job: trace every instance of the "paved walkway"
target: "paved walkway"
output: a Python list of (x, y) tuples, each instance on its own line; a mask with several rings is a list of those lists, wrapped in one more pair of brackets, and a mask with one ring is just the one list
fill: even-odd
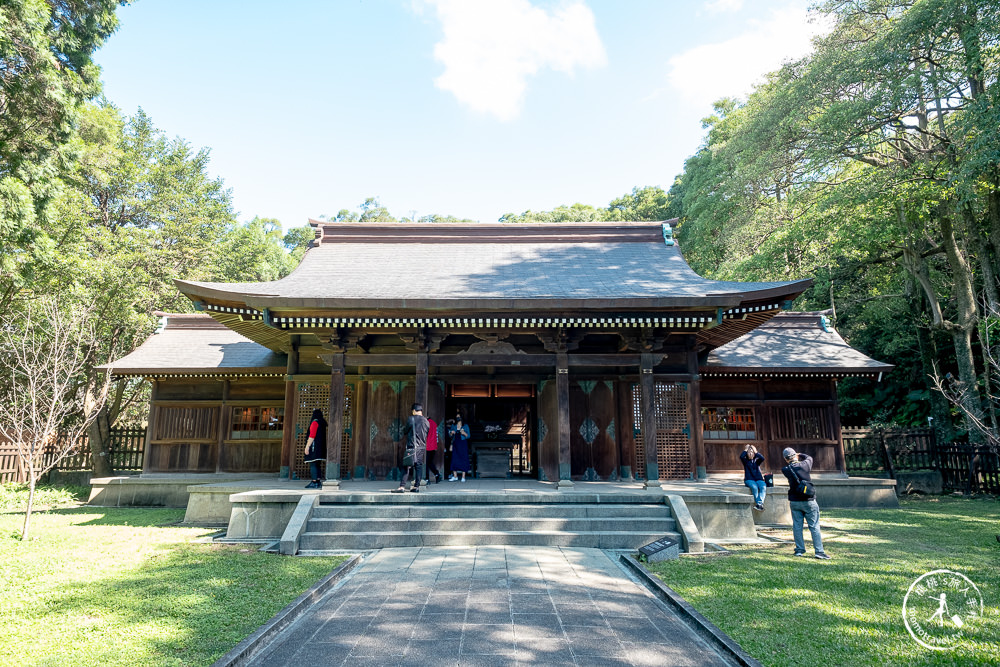
[(607, 553), (596, 549), (492, 546), (386, 549), (373, 553), (347, 579), (275, 639), (271, 646), (251, 664), (261, 666), (296, 665), (498, 665), (652, 665), (731, 665), (645, 589), (628, 578)]

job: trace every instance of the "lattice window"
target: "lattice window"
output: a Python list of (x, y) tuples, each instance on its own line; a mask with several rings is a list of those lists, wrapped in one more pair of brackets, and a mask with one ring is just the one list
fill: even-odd
[(684, 383), (664, 383), (656, 382), (655, 387), (655, 402), (657, 433), (657, 459), (660, 478), (666, 479), (690, 479), (692, 469), (691, 464), (689, 415), (689, 392), (688, 385)]
[[(304, 449), (308, 436), (308, 430), (314, 408), (321, 409), (326, 416), (329, 409), (330, 391), (327, 383), (296, 383), (297, 405), (294, 445), (294, 469), (302, 479), (306, 479), (309, 475), (308, 467), (304, 461)], [(351, 421), (353, 398), (353, 385), (346, 385), (344, 397), (343, 431), (341, 441), (340, 473), (341, 477), (348, 474), (350, 461), (350, 442), (353, 429)], [(326, 471), (327, 478), (331, 478), (331, 471)]]
[(284, 413), (284, 407), (233, 407), (232, 412), (232, 418), (230, 440), (281, 440), (283, 431)]
[(831, 408), (823, 406), (821, 407), (773, 407), (772, 412), (773, 436), (775, 440), (834, 440), (829, 412)]
[(754, 408), (712, 407), (703, 407), (701, 411), (702, 430), (704, 439), (709, 440), (757, 440), (757, 431)]
[[(691, 463), (689, 413), (689, 386), (684, 383), (656, 382), (654, 386), (654, 406), (657, 432), (656, 437), (657, 459), (659, 476), (663, 479), (688, 479), (691, 474)], [(645, 478), (645, 445), (642, 432), (641, 392), (638, 385), (633, 385), (633, 416), (636, 427), (635, 439), (636, 465), (637, 478)]]

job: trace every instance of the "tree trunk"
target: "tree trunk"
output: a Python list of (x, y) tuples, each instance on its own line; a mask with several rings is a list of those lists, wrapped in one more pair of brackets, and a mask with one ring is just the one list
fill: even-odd
[(107, 407), (103, 407), (88, 428), (88, 436), (91, 452), (93, 477), (98, 478), (113, 476), (114, 472), (111, 463), (111, 439), (110, 435), (111, 427)]
[(34, 466), (29, 466), (29, 491), (21, 537), (21, 541), (27, 541), (29, 538), (31, 517), (33, 509), (33, 505), (36, 483), (34, 471)]
[(939, 217), (943, 243), (951, 270), (953, 282), (953, 296), (956, 300), (958, 326), (951, 328), (960, 380), (962, 384), (960, 399), (966, 411), (965, 421), (970, 437), (970, 441), (976, 444), (982, 442), (982, 436), (976, 427), (976, 421), (982, 419), (982, 404), (978, 386), (971, 336), (976, 327), (978, 315), (970, 271), (966, 259), (958, 246), (950, 216), (946, 214)]

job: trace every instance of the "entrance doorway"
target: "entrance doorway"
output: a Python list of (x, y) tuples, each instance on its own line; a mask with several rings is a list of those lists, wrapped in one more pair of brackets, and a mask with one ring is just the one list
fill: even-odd
[(537, 477), (537, 460), (534, 425), (537, 420), (537, 402), (534, 385), (520, 384), (454, 384), (448, 386), (446, 402), (446, 427), (459, 413), (470, 430), (470, 451), (476, 477)]

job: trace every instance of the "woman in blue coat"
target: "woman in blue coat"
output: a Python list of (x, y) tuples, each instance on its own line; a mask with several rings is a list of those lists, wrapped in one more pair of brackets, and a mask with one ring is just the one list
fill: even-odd
[[(452, 438), (451, 475), (447, 480), (466, 482), (466, 473), (471, 472), (471, 464), (469, 448), (470, 431), (468, 425), (464, 424), (460, 413), (457, 413), (454, 424), (449, 427), (449, 434)], [(456, 474), (460, 474), (460, 479)]]

